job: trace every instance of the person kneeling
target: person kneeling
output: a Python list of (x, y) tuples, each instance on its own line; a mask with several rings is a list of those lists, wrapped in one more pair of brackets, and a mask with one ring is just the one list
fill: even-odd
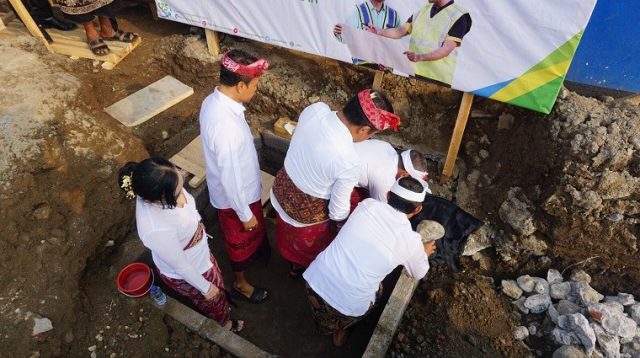
[(421, 235), (412, 230), (409, 219), (421, 211), (426, 189), (419, 181), (411, 177), (402, 177), (395, 182), (388, 195), (388, 203), (369, 198), (359, 204), (335, 239), (310, 265), (303, 276), (306, 282), (308, 298), (316, 321), (323, 334), (333, 334), (333, 341), (336, 346), (341, 346), (347, 341), (346, 329), (364, 318), (372, 309), (382, 295), (382, 280), (399, 265), (403, 265), (414, 279), (422, 279), (429, 270), (428, 256), (435, 251), (435, 241), (422, 244)]

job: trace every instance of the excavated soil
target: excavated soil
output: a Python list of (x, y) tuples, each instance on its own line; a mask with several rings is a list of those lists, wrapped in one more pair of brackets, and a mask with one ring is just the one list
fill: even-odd
[[(160, 356), (201, 357), (227, 355), (216, 346), (202, 339), (142, 301), (128, 299), (118, 294), (113, 285), (114, 274), (141, 249), (135, 235), (132, 204), (121, 197), (115, 182), (115, 172), (122, 163), (151, 155), (171, 156), (198, 135), (197, 116), (201, 102), (217, 82), (217, 63), (206, 53), (206, 45), (199, 35), (189, 35), (189, 27), (165, 21), (153, 21), (145, 8), (126, 9), (122, 27), (143, 34), (143, 43), (112, 71), (105, 71), (88, 60), (73, 60), (46, 53), (30, 36), (0, 37), (0, 149), (0, 220), (4, 229), (0, 239), (0, 341), (3, 345), (1, 356), (81, 356), (95, 351), (98, 356)], [(510, 336), (519, 319), (509, 301), (497, 293), (500, 279), (521, 274), (543, 273), (548, 268), (580, 267), (592, 274), (594, 287), (604, 293), (622, 291), (640, 295), (640, 262), (637, 258), (640, 212), (640, 107), (610, 99), (593, 99), (563, 90), (552, 114), (543, 115), (484, 99), (476, 99), (453, 180), (443, 187), (433, 182), (434, 193), (454, 200), (462, 208), (484, 221), (486, 227), (472, 235), (467, 257), (462, 257), (457, 271), (444, 267), (435, 267), (417, 289), (387, 355), (394, 357), (527, 356), (530, 350)], [(372, 83), (373, 71), (260, 44), (236, 41), (229, 36), (222, 42), (222, 48), (239, 47), (259, 52), (273, 63), (253, 102), (248, 105), (247, 118), (256, 134), (283, 116), (293, 117), (312, 102), (323, 101), (336, 108), (359, 89)], [(382, 86), (404, 120), (400, 133), (380, 136), (394, 144), (412, 146), (441, 159), (447, 148), (461, 94), (432, 85), (387, 75)], [(168, 73), (194, 88), (194, 95), (132, 130), (123, 127), (101, 109), (157, 80)], [(51, 319), (53, 330), (32, 338), (32, 314)]]

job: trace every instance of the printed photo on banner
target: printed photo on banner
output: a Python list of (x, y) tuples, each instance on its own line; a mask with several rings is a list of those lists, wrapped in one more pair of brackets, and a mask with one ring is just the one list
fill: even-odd
[(271, 0), (267, 2), (259, 0), (247, 0), (232, 2), (225, 0), (157, 0), (159, 17), (236, 35), (249, 39), (326, 57), (358, 65), (430, 81), (462, 91), (546, 113), (551, 111), (581, 37), (592, 13), (596, 0), (367, 0)]

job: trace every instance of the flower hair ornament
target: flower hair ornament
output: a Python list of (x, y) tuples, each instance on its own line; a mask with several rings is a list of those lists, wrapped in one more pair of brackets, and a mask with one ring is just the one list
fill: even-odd
[(269, 63), (264, 59), (259, 59), (251, 64), (247, 65), (243, 65), (237, 62), (230, 58), (227, 51), (223, 56), (221, 64), (226, 69), (241, 76), (244, 76), (250, 78), (255, 78), (261, 75), (266, 72), (269, 67)]
[(372, 93), (370, 89), (366, 89), (358, 92), (358, 97), (359, 103), (365, 115), (377, 130), (382, 131), (390, 128), (397, 133), (400, 122), (400, 117), (397, 115), (378, 108), (372, 100), (377, 97), (376, 92)]
[(134, 199), (136, 196), (133, 189), (132, 182), (132, 174), (128, 175), (123, 175), (122, 180), (121, 188), (125, 191), (127, 199)]

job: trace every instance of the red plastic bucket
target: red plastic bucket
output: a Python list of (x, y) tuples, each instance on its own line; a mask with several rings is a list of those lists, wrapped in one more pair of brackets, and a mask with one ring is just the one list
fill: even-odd
[(148, 265), (139, 262), (135, 262), (124, 267), (119, 273), (116, 280), (116, 285), (119, 291), (126, 296), (136, 298), (144, 297), (149, 291), (153, 282), (154, 277), (152, 269)]

